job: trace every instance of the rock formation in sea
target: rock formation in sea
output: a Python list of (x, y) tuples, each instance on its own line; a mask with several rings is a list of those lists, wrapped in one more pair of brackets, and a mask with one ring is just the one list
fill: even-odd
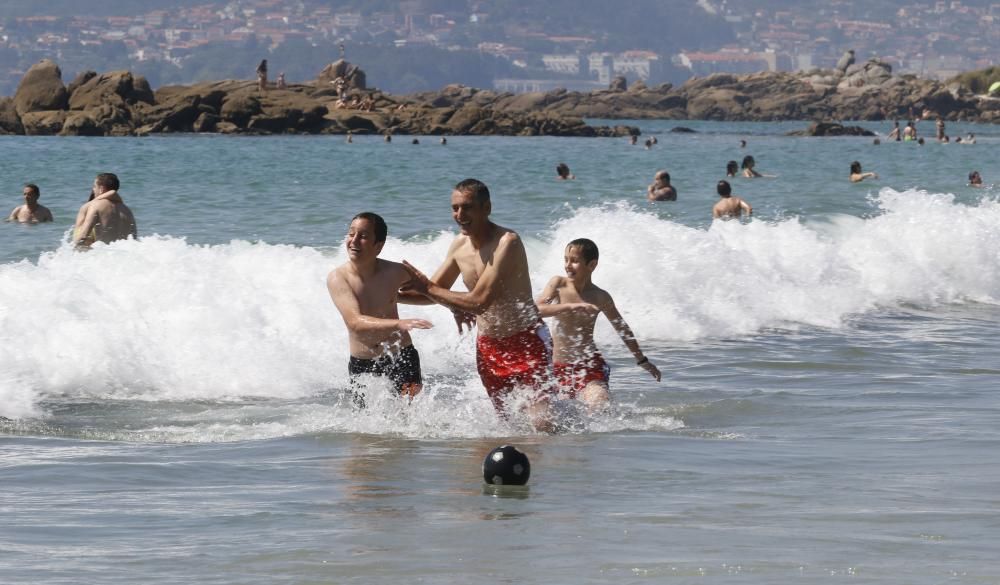
[(369, 86), (364, 70), (342, 59), (326, 66), (313, 81), (259, 92), (255, 80), (226, 80), (152, 89), (143, 77), (124, 71), (101, 74), (86, 71), (64, 86), (59, 66), (45, 59), (28, 70), (12, 98), (0, 98), (0, 134), (141, 135), (156, 133), (199, 132), (268, 134), (281, 133), (375, 133), (453, 135), (486, 135), (623, 136), (640, 132), (630, 126), (590, 126), (584, 118), (755, 121), (798, 120), (821, 122), (924, 118), (1000, 123), (1000, 100), (965, 90), (961, 85), (892, 74), (891, 66), (877, 59), (855, 64), (845, 60), (843, 69), (745, 74), (717, 74), (689, 80), (677, 88), (668, 83), (650, 87), (640, 81), (628, 86), (624, 78), (616, 78), (606, 91), (574, 92), (561, 89), (540, 93), (513, 94), (449, 84), (440, 90), (406, 95), (390, 95)]

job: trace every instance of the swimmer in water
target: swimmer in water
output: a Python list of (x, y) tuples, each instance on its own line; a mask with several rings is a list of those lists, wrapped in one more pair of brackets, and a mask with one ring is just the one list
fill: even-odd
[(677, 192), (670, 182), (670, 174), (666, 171), (661, 170), (656, 173), (654, 177), (654, 182), (647, 187), (647, 199), (650, 201), (676, 201), (677, 197)]
[(726, 169), (726, 177), (736, 177), (739, 173), (739, 166), (736, 160), (731, 160), (727, 162)]
[(557, 176), (558, 180), (571, 180), (575, 179), (575, 175), (571, 174), (570, 169), (566, 164), (561, 162), (556, 166)]
[(24, 186), (22, 194), (25, 203), (14, 208), (6, 221), (22, 223), (35, 223), (50, 222), (54, 220), (51, 211), (46, 207), (41, 205), (37, 202), (40, 197), (40, 190), (38, 186), (32, 183), (29, 183)]
[(877, 173), (873, 172), (863, 172), (861, 164), (859, 161), (853, 161), (850, 166), (850, 176), (849, 178), (852, 183), (860, 182), (868, 178), (872, 178), (877, 179), (878, 177)]
[(731, 186), (728, 181), (720, 180), (717, 185), (717, 192), (721, 199), (713, 206), (712, 213), (713, 219), (740, 219), (744, 211), (748, 216), (752, 215), (752, 206), (742, 198), (732, 195)]

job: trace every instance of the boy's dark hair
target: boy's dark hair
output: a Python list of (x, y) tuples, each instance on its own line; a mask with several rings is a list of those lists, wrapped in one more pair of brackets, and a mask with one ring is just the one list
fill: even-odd
[(858, 174), (862, 172), (862, 167), (860, 162), (858, 161), (853, 161), (850, 166), (850, 172), (853, 174)]
[(570, 242), (566, 247), (575, 247), (579, 248), (585, 262), (589, 263), (594, 260), (598, 260), (599, 256), (599, 251), (597, 245), (592, 240), (585, 238), (579, 238)]
[(387, 224), (381, 216), (372, 212), (361, 212), (352, 218), (352, 222), (358, 219), (363, 219), (371, 222), (374, 226), (376, 243), (384, 242), (386, 240), (388, 231)]
[(717, 192), (720, 196), (727, 197), (731, 195), (731, 186), (728, 182), (724, 180), (720, 180), (717, 185)]
[(482, 182), (476, 179), (469, 178), (460, 182), (455, 186), (455, 190), (466, 194), (473, 195), (476, 199), (478, 203), (483, 204), (490, 201), (490, 193), (488, 187)]
[(118, 177), (112, 173), (102, 173), (96, 176), (96, 183), (108, 190), (118, 191), (120, 187), (120, 183)]
[(24, 185), (24, 187), (32, 191), (32, 193), (36, 196), (40, 196), (40, 191), (39, 187), (35, 184), (31, 183), (28, 183)]

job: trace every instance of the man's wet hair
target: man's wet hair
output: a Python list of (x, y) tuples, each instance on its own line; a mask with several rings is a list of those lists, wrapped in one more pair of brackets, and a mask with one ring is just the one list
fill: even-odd
[(366, 220), (372, 223), (374, 227), (376, 244), (378, 243), (386, 241), (388, 232), (387, 224), (381, 216), (372, 212), (361, 212), (352, 218), (351, 222), (360, 219)]
[(570, 169), (566, 163), (560, 163), (556, 165), (557, 174), (561, 177), (567, 177), (570, 173)]
[(587, 263), (599, 259), (599, 251), (596, 243), (589, 239), (585, 238), (579, 238), (570, 242), (567, 247), (578, 247), (585, 262)]
[(850, 174), (858, 174), (862, 172), (862, 167), (860, 161), (853, 161), (850, 166)]
[(41, 196), (40, 195), (40, 191), (39, 187), (35, 184), (31, 183), (24, 184), (24, 188), (28, 189), (37, 197)]
[(660, 170), (656, 173), (653, 180), (662, 180), (669, 183), (671, 179), (669, 172)]
[(721, 180), (717, 183), (717, 193), (721, 196), (727, 197), (731, 195), (731, 185), (727, 182), (729, 181)]
[(726, 168), (727, 174), (731, 174), (735, 175), (738, 172), (739, 166), (736, 160), (731, 160), (727, 162)]
[(471, 195), (475, 197), (478, 203), (483, 204), (490, 201), (490, 193), (488, 187), (482, 182), (476, 179), (469, 178), (460, 182), (455, 186), (455, 190), (465, 194)]
[(755, 161), (752, 155), (746, 155), (742, 161), (742, 163), (741, 167), (745, 169), (751, 166), (755, 165)]
[(969, 173), (968, 177), (970, 182), (972, 182), (981, 177), (979, 172), (974, 170)]
[(120, 187), (120, 182), (117, 176), (112, 173), (102, 173), (96, 176), (96, 183), (107, 190), (117, 191)]

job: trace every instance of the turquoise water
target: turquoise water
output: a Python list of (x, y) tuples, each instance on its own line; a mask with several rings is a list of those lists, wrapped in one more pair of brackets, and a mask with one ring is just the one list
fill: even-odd
[[(384, 144), (378, 137), (222, 137), (80, 138), (0, 137), (7, 164), (0, 171), (9, 209), (18, 204), (21, 183), (37, 182), (57, 221), (44, 226), (0, 225), (0, 417), (1, 574), (3, 583), (359, 583), (513, 581), (536, 583), (823, 582), (838, 578), (900, 583), (997, 583), (1000, 577), (994, 542), (1000, 531), (999, 481), (1000, 211), (997, 187), (966, 187), (968, 171), (979, 170), (987, 184), (1000, 183), (1000, 129), (949, 123), (951, 135), (977, 133), (978, 145), (872, 143), (870, 138), (805, 139), (783, 136), (805, 123), (751, 124), (634, 121), (660, 142), (649, 151), (620, 139), (451, 137), (445, 147), (433, 136)], [(448, 201), (452, 185), (469, 175), (486, 181), (493, 194), (494, 219), (525, 236), (535, 288), (561, 270), (562, 247), (571, 239), (590, 236), (602, 249), (595, 281), (610, 292), (665, 380), (659, 385), (638, 368), (606, 322), (598, 323), (597, 338), (612, 366), (613, 415), (579, 419), (566, 434), (533, 434), (524, 420), (498, 421), (475, 375), (472, 337), (458, 335), (447, 311), (433, 307), (402, 310), (437, 326), (414, 335), (428, 381), (424, 394), (407, 407), (376, 387), (371, 409), (358, 414), (345, 406), (346, 334), (323, 285), (327, 271), (345, 260), (340, 245), (351, 215), (375, 210), (389, 221), (390, 237), (382, 256), (434, 271), (454, 234)], [(75, 254), (64, 243), (76, 211), (100, 170), (118, 173), (144, 238)], [(731, 179), (734, 191), (755, 206), (753, 222), (711, 222), (710, 211), (726, 161), (750, 154), (772, 179)], [(532, 457), (532, 479), (526, 489), (488, 489), (481, 482), (480, 463), (492, 446), (516, 443)], [(647, 204), (644, 189), (658, 169), (669, 170), (680, 195), (676, 203)], [(846, 176), (853, 159), (879, 174), (878, 180), (851, 185)], [(567, 162), (578, 180), (555, 181), (557, 162)], [(696, 134), (669, 133), (678, 124), (699, 130)], [(890, 125), (862, 124), (885, 133)]]

